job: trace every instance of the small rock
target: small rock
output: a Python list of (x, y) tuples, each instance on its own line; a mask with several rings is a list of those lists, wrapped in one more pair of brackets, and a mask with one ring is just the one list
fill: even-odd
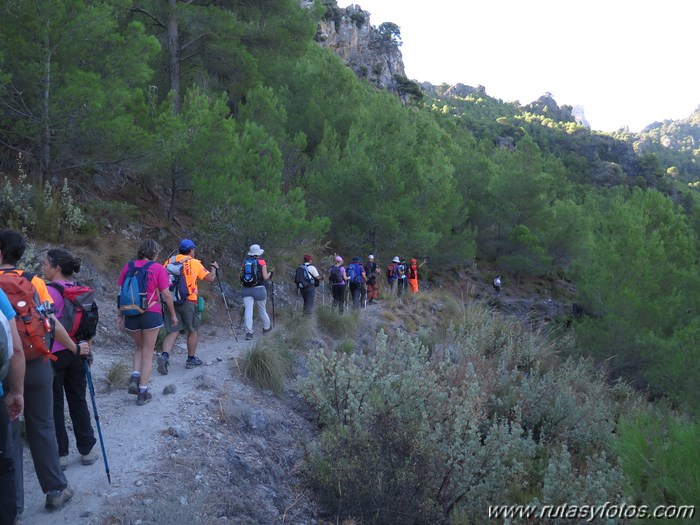
[(186, 437), (187, 437), (187, 432), (184, 428), (180, 427), (168, 427), (168, 432), (171, 436), (182, 439)]
[(81, 519), (82, 518), (86, 518), (90, 516), (91, 514), (91, 512), (89, 511), (85, 511), (80, 514)]
[(137, 480), (135, 483), (136, 486), (141, 486), (143, 485), (143, 481), (141, 480)]
[(180, 498), (180, 502), (181, 506), (186, 506), (188, 505), (188, 501), (186, 496), (181, 496)]
[(163, 393), (165, 395), (174, 394), (176, 391), (176, 385), (174, 384), (169, 384), (164, 388)]

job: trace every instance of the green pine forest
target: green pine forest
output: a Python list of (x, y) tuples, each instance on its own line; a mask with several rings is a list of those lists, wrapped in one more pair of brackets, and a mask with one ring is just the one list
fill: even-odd
[[(214, 251), (239, 257), (253, 241), (277, 253), (300, 246), (325, 246), (340, 253), (408, 254), (428, 261), (431, 270), (457, 268), (482, 260), (517, 280), (545, 276), (567, 279), (576, 286), (576, 307), (569, 319), (560, 319), (559, 330), (576, 339), (572, 354), (604, 363), (608, 381), (625, 380), (656, 404), (670, 409), (615, 421), (631, 440), (654, 432), (687, 444), (682, 461), (699, 461), (697, 417), (700, 413), (700, 274), (698, 264), (700, 233), (700, 110), (686, 120), (654, 123), (638, 134), (623, 130), (605, 135), (576, 124), (570, 106), (560, 106), (548, 95), (526, 106), (492, 98), (481, 88), (464, 97), (425, 93), (412, 81), (399, 78), (399, 93), (388, 93), (357, 77), (341, 60), (314, 40), (319, 19), (334, 17), (336, 2), (323, 0), (301, 9), (298, 0), (44, 0), (40, 2), (0, 0), (0, 214), (3, 226), (21, 229), (32, 238), (56, 243), (99, 233), (100, 225), (142, 216), (173, 225), (186, 213), (192, 217), (191, 231)], [(647, 442), (646, 473), (625, 472), (640, 483), (633, 492), (658, 502), (693, 503), (698, 494), (669, 496), (673, 489), (648, 490), (648, 473), (659, 467), (666, 445)], [(110, 195), (110, 189), (126, 185), (134, 192), (158, 196), (158, 205), (145, 209)], [(400, 46), (398, 27), (384, 25), (385, 45)]]

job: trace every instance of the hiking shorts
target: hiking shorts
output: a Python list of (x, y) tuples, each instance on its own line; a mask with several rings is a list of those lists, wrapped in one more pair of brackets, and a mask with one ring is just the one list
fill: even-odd
[(171, 325), (170, 315), (167, 308), (165, 308), (163, 313), (165, 326), (167, 333), (179, 332), (185, 330), (188, 334), (191, 333), (197, 332), (201, 324), (201, 316), (198, 310), (197, 304), (188, 300), (184, 304), (175, 306), (178, 323), (174, 326)]
[(163, 327), (163, 315), (159, 312), (146, 311), (143, 314), (124, 318), (124, 326), (127, 331), (136, 331), (145, 330)]

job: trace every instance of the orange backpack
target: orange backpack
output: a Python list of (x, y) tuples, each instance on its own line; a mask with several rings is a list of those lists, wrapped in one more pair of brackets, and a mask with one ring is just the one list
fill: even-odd
[(0, 269), (0, 287), (6, 294), (16, 313), (16, 324), (22, 343), (26, 360), (30, 361), (42, 357), (56, 361), (57, 357), (51, 353), (49, 340), (52, 332), (50, 321), (44, 308), (38, 308), (39, 301), (38, 295), (31, 281), (34, 276), (25, 272), (21, 274), (14, 269)]

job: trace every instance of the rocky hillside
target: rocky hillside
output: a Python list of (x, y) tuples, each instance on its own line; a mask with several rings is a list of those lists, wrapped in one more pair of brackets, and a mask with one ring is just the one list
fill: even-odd
[(392, 25), (383, 31), (371, 25), (370, 13), (356, 4), (341, 9), (334, 0), (325, 3), (326, 11), (319, 25), (315, 39), (323, 46), (332, 50), (341, 57), (359, 78), (364, 78), (378, 87), (399, 94), (400, 81), (397, 79), (405, 78), (405, 69), (396, 33), (391, 31)]

